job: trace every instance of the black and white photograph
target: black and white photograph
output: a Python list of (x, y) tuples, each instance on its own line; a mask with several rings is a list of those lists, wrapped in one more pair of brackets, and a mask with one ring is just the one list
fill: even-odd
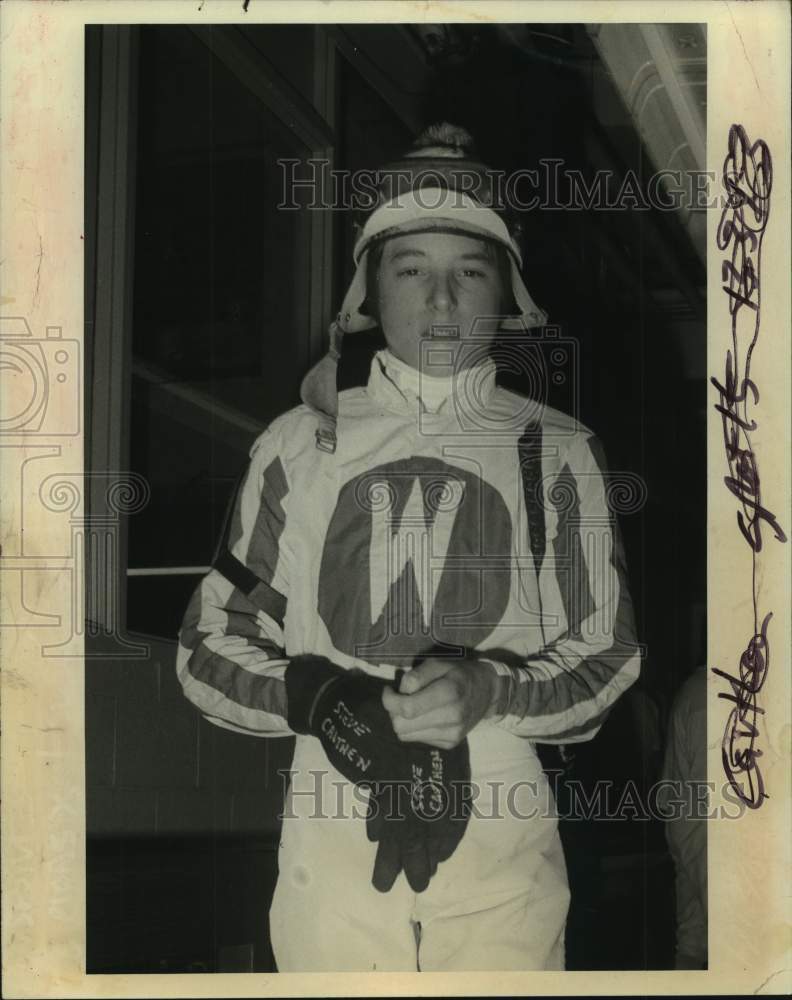
[[(751, 61), (764, 44), (776, 77), (790, 46), (773, 48), (769, 27), (790, 24), (775, 2), (759, 3), (753, 36), (742, 13), (710, 15), (698, 4), (604, 6), (507, 4), (501, 16), (438, 4), (342, 4), (171, 3), (66, 5), (76, 17), (12, 1), (6, 36), (25, 53), (5, 76), (6, 255), (26, 254), (25, 291), (4, 280), (0, 350), (10, 390), (1, 410), (7, 524), (0, 559), (4, 692), (4, 836), (4, 966), (14, 956), (14, 995), (86, 995), (215, 995), (289, 995), (436, 994), (440, 980), (391, 974), (462, 973), (445, 994), (580, 990), (565, 979), (508, 979), (509, 974), (588, 972), (595, 992), (726, 990), (784, 992), (782, 911), (789, 763), (784, 630), (789, 622), (789, 462), (784, 450), (790, 360), (778, 350), (788, 325), (789, 131), (737, 112), (741, 104), (789, 109), (789, 88)], [(62, 77), (63, 113), (48, 101), (58, 74), (56, 37), (67, 38), (77, 75)], [(741, 958), (733, 947), (745, 898), (756, 918)], [(36, 205), (61, 174), (68, 215)], [(13, 142), (36, 147), (35, 181)], [(724, 73), (723, 38), (742, 56)], [(66, 979), (45, 972), (47, 951)]]
[[(87, 399), (86, 427), (107, 428), (86, 457), (100, 471), (109, 446), (127, 459), (140, 509), (128, 514), (120, 570), (125, 577), (117, 651), (100, 632), (86, 673), (88, 971), (357, 971), (706, 968), (706, 852), (705, 723), (705, 252), (702, 177), (706, 129), (706, 28), (700, 24), (433, 24), (415, 25), (91, 26), (86, 29), (86, 272), (96, 385), (118, 378), (114, 393)], [(102, 326), (103, 303), (111, 297), (122, 311), (121, 323)], [(103, 252), (106, 215), (123, 256)]]

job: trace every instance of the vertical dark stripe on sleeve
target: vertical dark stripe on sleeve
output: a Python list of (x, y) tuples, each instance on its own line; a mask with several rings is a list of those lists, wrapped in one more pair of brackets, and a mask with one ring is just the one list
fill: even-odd
[(277, 569), (279, 550), (279, 541), (285, 525), (285, 513), (282, 502), (288, 492), (288, 485), (280, 458), (276, 456), (265, 469), (262, 478), (262, 488), (260, 505), (249, 543), (245, 559), (246, 565), (265, 583), (271, 583)]
[(589, 585), (589, 572), (581, 542), (581, 528), (580, 499), (576, 480), (568, 465), (564, 465), (550, 493), (550, 498), (558, 512), (557, 531), (553, 541), (554, 565), (557, 583), (564, 608), (568, 637), (579, 640), (581, 623), (597, 609)]
[(542, 427), (540, 421), (529, 421), (518, 441), (518, 451), (525, 507), (529, 533), (529, 543), (534, 560), (537, 578), (540, 572), (546, 549), (546, 534), (542, 482)]
[[(627, 590), (627, 560), (618, 519), (608, 505), (608, 511), (613, 539), (613, 556), (611, 561), (618, 576), (622, 594), (627, 595), (626, 599), (619, 602), (619, 607), (613, 629), (614, 639), (625, 645), (635, 645), (638, 649), (637, 631), (635, 624), (635, 612), (632, 601)], [(598, 437), (590, 437), (588, 445), (605, 486), (605, 503), (608, 504), (609, 482), (608, 465), (602, 443)]]
[[(637, 643), (632, 602), (626, 581), (626, 562), (618, 523), (612, 513), (609, 513), (612, 542), (610, 564), (619, 581), (619, 597), (609, 646), (602, 651), (593, 652), (572, 669), (544, 679), (532, 678), (519, 687), (520, 700), (515, 714), (523, 717), (559, 714), (595, 697), (624, 666), (628, 661), (640, 655), (640, 648)], [(564, 656), (564, 649), (571, 637), (568, 631), (543, 650), (526, 658), (526, 665), (539, 664), (549, 655)], [(592, 437), (587, 443), (605, 484), (607, 501), (607, 469), (602, 448), (598, 440)]]
[[(617, 517), (611, 509), (608, 501), (610, 480), (607, 462), (603, 447), (598, 437), (592, 436), (587, 443), (604, 484), (606, 502), (613, 540), (612, 564), (617, 573), (622, 593), (627, 593), (627, 561), (619, 522)], [(637, 634), (633, 604), (629, 596), (627, 600), (620, 603), (614, 630), (615, 638), (626, 644), (637, 644)]]

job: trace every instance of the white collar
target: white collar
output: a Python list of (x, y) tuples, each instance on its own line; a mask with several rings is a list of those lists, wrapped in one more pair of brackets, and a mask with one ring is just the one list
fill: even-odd
[(448, 376), (433, 376), (422, 373), (399, 359), (386, 348), (377, 352), (372, 362), (368, 386), (369, 393), (403, 410), (417, 406), (424, 412), (437, 413), (446, 409), (448, 400), (454, 396), (458, 404), (464, 404), (470, 392), (475, 391), (477, 405), (487, 401), (494, 385), (496, 365), (490, 356), (474, 365)]

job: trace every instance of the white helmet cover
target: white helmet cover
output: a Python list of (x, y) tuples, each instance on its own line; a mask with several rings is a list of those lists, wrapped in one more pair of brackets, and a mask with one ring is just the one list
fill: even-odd
[[(375, 327), (377, 321), (360, 310), (367, 296), (366, 280), (368, 251), (372, 244), (388, 237), (409, 232), (452, 231), (496, 241), (507, 249), (510, 255), (512, 290), (519, 312), (515, 318), (520, 326), (534, 327), (543, 325), (548, 317), (536, 306), (523, 281), (520, 270), (521, 262), (520, 250), (500, 216), (490, 208), (478, 204), (465, 193), (448, 189), (426, 187), (405, 193), (376, 209), (368, 219), (356, 242), (353, 257), (357, 268), (336, 320), (343, 333), (354, 333)], [(513, 325), (505, 319), (503, 326)]]

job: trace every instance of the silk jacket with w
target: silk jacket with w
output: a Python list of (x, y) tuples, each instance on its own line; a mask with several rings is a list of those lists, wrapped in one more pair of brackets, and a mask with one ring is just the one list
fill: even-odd
[(574, 419), (495, 385), (491, 361), (470, 371), (436, 412), (426, 412), (419, 399), (398, 387), (378, 354), (373, 360), (368, 385), (339, 394), (338, 449), (332, 456), (315, 448), (315, 415), (303, 405), (276, 419), (252, 446), (250, 465), (235, 502), (227, 541), (236, 574), (212, 569), (193, 593), (180, 633), (177, 669), (186, 696), (213, 722), (258, 735), (288, 735), (284, 672), (290, 656), (308, 651), (388, 677), (430, 650), (475, 649), (495, 664), (498, 675), (495, 715), (480, 723), (534, 741), (568, 743), (593, 738), (617, 697), (637, 678), (640, 662), (618, 528), (609, 509), (602, 451), (596, 436)]

